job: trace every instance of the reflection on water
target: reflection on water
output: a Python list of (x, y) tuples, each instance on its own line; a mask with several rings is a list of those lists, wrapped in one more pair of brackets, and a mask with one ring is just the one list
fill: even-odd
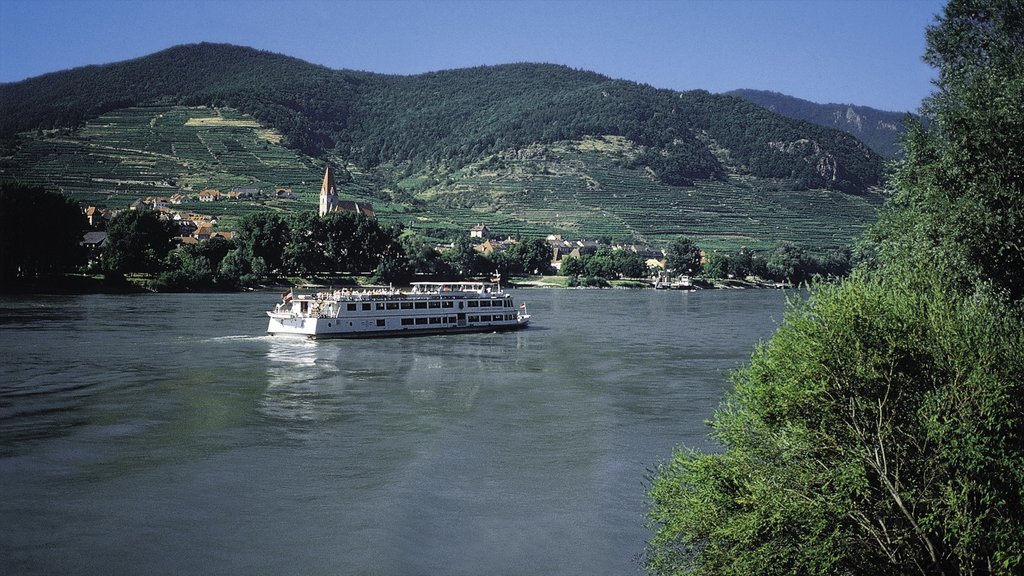
[(643, 476), (678, 444), (707, 447), (705, 423), (727, 387), (726, 373), (750, 356), (752, 343), (769, 335), (782, 312), (784, 295), (776, 292), (530, 291), (516, 296), (528, 302), (535, 326), (520, 332), (377, 340), (305, 340), (266, 336), (265, 305), (277, 294), (92, 296), (0, 299), (0, 348), (25, 351), (0, 362), (0, 518), (14, 530), (0, 531), (0, 573), (35, 574), (239, 573), (370, 574), (626, 574), (639, 572), (633, 559), (643, 549)]

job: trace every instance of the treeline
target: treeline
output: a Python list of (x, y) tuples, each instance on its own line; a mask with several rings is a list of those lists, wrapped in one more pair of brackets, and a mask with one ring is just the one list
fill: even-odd
[[(157, 291), (193, 291), (232, 290), (279, 282), (290, 276), (309, 278), (355, 275), (369, 276), (371, 282), (405, 284), (419, 276), (437, 280), (454, 280), (474, 276), (498, 274), (505, 276), (550, 272), (550, 248), (542, 239), (524, 240), (497, 254), (479, 254), (467, 236), (458, 238), (451, 249), (439, 253), (431, 242), (397, 225), (385, 226), (375, 219), (351, 213), (332, 213), (321, 217), (309, 211), (285, 216), (275, 212), (256, 212), (242, 218), (232, 239), (217, 237), (196, 243), (177, 244), (177, 226), (153, 210), (129, 210), (118, 213), (106, 226), (106, 244), (100, 251), (91, 253), (79, 244), (87, 225), (77, 202), (41, 189), (4, 185), (0, 190), (0, 266), (4, 290), (15, 289), (18, 284), (78, 272), (101, 273), (117, 284), (131, 276)], [(44, 219), (50, 223), (46, 234), (39, 234), (36, 223)]]
[[(482, 67), (410, 76), (395, 76), (332, 70), (280, 55), (228, 45), (200, 44), (172, 48), (137, 60), (55, 73), (0, 87), (0, 139), (10, 139), (21, 131), (73, 126), (112, 109), (146, 103), (227, 106), (241, 110), (284, 134), (286, 144), (316, 157), (337, 156), (367, 168), (400, 169), (398, 173), (431, 168), (451, 169), (478, 161), (495, 152), (593, 135), (622, 135), (647, 150), (632, 161), (632, 168), (649, 168), (665, 183), (680, 185), (699, 179), (721, 178), (728, 170), (784, 180), (794, 187), (829, 188), (858, 194), (881, 180), (882, 160), (847, 133), (785, 118), (735, 98), (698, 91), (677, 93), (556, 65), (522, 64)], [(711, 145), (729, 150), (729, 167), (711, 152)]]
[[(144, 273), (153, 276), (151, 287), (160, 291), (229, 290), (278, 282), (292, 276), (307, 278), (362, 275), (379, 284), (406, 284), (417, 277), (446, 280), (498, 273), (508, 276), (534, 271), (547, 271), (549, 251), (545, 242), (539, 240), (520, 242), (504, 252), (489, 257), (479, 254), (467, 238), (460, 238), (451, 249), (440, 254), (431, 243), (397, 225), (385, 226), (375, 219), (352, 213), (332, 213), (321, 217), (309, 212), (285, 216), (272, 212), (253, 213), (243, 218), (232, 240), (214, 238), (203, 242), (173, 247), (171, 226), (151, 211), (119, 213), (108, 225), (108, 248), (104, 255), (103, 271), (109, 275)], [(144, 259), (130, 259), (132, 254), (144, 254)], [(163, 233), (152, 232), (162, 227)]]

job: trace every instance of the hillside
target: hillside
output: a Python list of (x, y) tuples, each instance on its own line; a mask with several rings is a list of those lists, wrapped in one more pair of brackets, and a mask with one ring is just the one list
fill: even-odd
[(743, 89), (731, 91), (725, 94), (735, 96), (787, 117), (841, 130), (851, 134), (867, 145), (875, 152), (884, 158), (891, 159), (898, 155), (900, 148), (900, 139), (905, 131), (904, 122), (907, 112), (888, 112), (869, 107), (844, 104), (821, 104), (769, 91)]
[[(487, 222), (500, 232), (538, 235), (552, 231), (657, 241), (685, 232), (714, 242), (763, 245), (786, 239), (823, 247), (845, 244), (875, 216), (882, 160), (849, 134), (781, 117), (740, 99), (703, 92), (672, 92), (555, 65), (517, 64), (403, 76), (332, 70), (288, 57), (235, 46), (202, 44), (174, 48), (132, 61), (59, 72), (0, 86), (0, 179), (37, 183), (99, 202), (126, 205), (130, 197), (251, 184), (296, 189), (300, 200), (272, 207), (287, 210), (311, 207), (325, 161), (348, 172), (345, 193), (373, 201), (382, 216), (441, 236), (468, 223)], [(217, 206), (228, 213), (242, 208)]]

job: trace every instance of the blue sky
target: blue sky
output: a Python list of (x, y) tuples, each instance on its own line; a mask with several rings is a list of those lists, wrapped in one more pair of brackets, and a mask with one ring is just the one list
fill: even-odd
[(922, 62), (925, 30), (946, 3), (938, 0), (516, 0), (293, 0), (0, 0), (0, 82), (11, 82), (54, 71), (139, 57), (179, 44), (207, 41), (231, 43), (282, 53), (333, 68), (400, 74), (516, 62), (558, 63), (673, 90), (705, 89), (715, 93), (740, 88), (771, 90), (818, 102), (850, 103), (897, 111), (915, 110), (932, 89), (933, 70)]

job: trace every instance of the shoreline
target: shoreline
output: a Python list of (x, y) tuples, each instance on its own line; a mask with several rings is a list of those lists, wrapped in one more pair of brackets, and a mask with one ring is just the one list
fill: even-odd
[[(328, 282), (294, 278), (302, 282), (276, 281), (255, 286), (229, 290), (208, 289), (158, 292), (130, 280), (112, 280), (97, 276), (70, 274), (69, 275), (5, 282), (0, 287), (0, 294), (15, 295), (45, 294), (50, 295), (177, 293), (237, 293), (264, 290), (284, 290), (289, 288), (310, 289), (326, 288), (334, 286), (366, 287), (351, 278), (341, 278)], [(655, 288), (652, 282), (645, 280), (611, 280), (608, 286), (582, 286), (570, 287), (565, 284), (566, 276), (529, 276), (520, 278), (514, 278), (504, 284), (505, 287), (517, 289), (608, 290), (660, 290), (688, 292), (702, 290), (741, 289), (779, 289), (792, 288), (793, 284), (759, 280), (717, 280), (695, 279), (693, 286), (686, 288)]]

